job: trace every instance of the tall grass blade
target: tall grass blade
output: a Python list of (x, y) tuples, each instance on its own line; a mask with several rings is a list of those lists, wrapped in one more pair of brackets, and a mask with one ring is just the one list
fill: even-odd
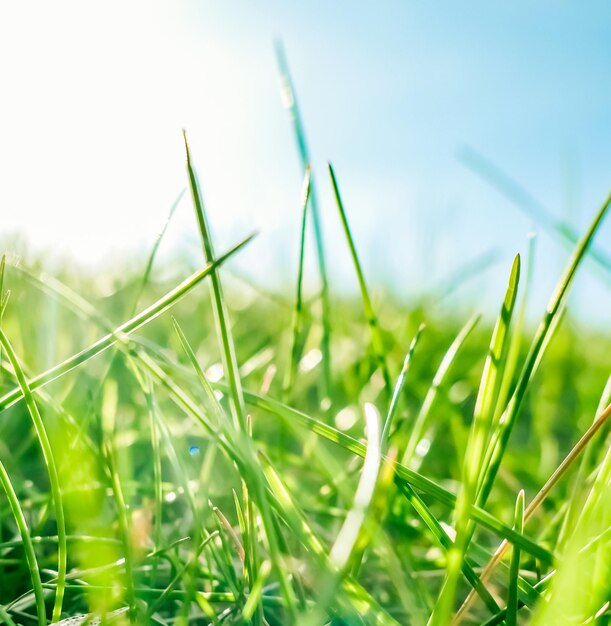
[(365, 280), (361, 264), (359, 260), (354, 241), (348, 222), (333, 168), (330, 163), (328, 167), (335, 198), (339, 212), (342, 225), (347, 241), (354, 267), (356, 272), (364, 308), (365, 315), (370, 329), (372, 350), (376, 363), (382, 374), (387, 395), (390, 400), (392, 393), (392, 386), (390, 374), (386, 360), (386, 354), (378, 319), (373, 306)]
[(302, 214), (300, 236), (298, 271), (295, 307), (293, 314), (292, 329), (292, 339), (289, 364), (287, 370), (286, 379), (284, 387), (285, 395), (290, 398), (293, 388), (298, 363), (301, 357), (303, 349), (303, 284), (305, 249), (305, 241), (307, 218), (307, 209), (311, 191), (311, 171), (308, 165), (306, 168), (302, 193)]
[(6, 353), (15, 373), (21, 391), (34, 426), (35, 432), (40, 444), (48, 476), (53, 501), (56, 520), (58, 540), (58, 565), (57, 586), (53, 614), (53, 621), (58, 621), (61, 615), (67, 567), (67, 556), (66, 525), (60, 485), (55, 458), (47, 432), (39, 410), (18, 359), (11, 344), (2, 329), (0, 329), (0, 344)]
[(384, 423), (381, 437), (382, 449), (386, 449), (391, 429), (393, 425), (399, 401), (411, 364), (415, 350), (425, 326), (424, 324), (421, 324), (409, 347), (399, 376), (396, 383), (388, 412)]
[[(240, 379), (228, 312), (224, 298), (219, 273), (214, 265), (210, 274), (210, 281), (214, 313), (224, 370), (230, 387), (230, 403), (231, 411), (236, 427), (244, 433), (246, 429), (246, 417)], [(215, 256), (211, 234), (206, 215), (199, 183), (196, 172), (193, 166), (186, 132), (183, 131), (189, 181), (203, 248), (205, 261), (210, 264), (214, 262)]]
[[(329, 292), (328, 277), (322, 228), (317, 196), (314, 182), (311, 177), (310, 184), (310, 200), (309, 205), (311, 209), (321, 289), (322, 321), (322, 335), (321, 348), (323, 359), (324, 388), (325, 398), (330, 398), (332, 375), (330, 347), (331, 335), (331, 312)], [(276, 41), (275, 48), (277, 61), (281, 82), (281, 94), (283, 102), (290, 115), (303, 171), (310, 167), (311, 161), (306, 142), (304, 129), (283, 46), (280, 41)]]
[(29, 571), (36, 603), (37, 617), (39, 626), (45, 626), (47, 622), (44, 594), (38, 563), (29, 529), (20, 503), (9, 476), (2, 462), (0, 460), (0, 483), (6, 495), (21, 538), (25, 553), (27, 564)]
[(428, 389), (421, 407), (411, 429), (407, 444), (400, 463), (405, 466), (413, 466), (412, 460), (419, 444), (425, 434), (432, 408), (440, 389), (444, 382), (452, 364), (454, 361), (460, 349), (480, 319), (479, 316), (473, 316), (459, 332), (444, 355)]
[(520, 271), (520, 256), (515, 256), (501, 310), (492, 334), (488, 355), (485, 362), (475, 407), (472, 425), (465, 454), (462, 485), (457, 498), (455, 515), (456, 521), (456, 540), (448, 555), (448, 562), (445, 581), (438, 600), (429, 622), (432, 626), (440, 626), (448, 622), (452, 612), (461, 569), (474, 528), (470, 521), (470, 509), (476, 500), (478, 480), (482, 469), (481, 464), (488, 441), (493, 412), (501, 381), (501, 369), (508, 345), (509, 328), (515, 304)]
[(531, 379), (536, 372), (546, 347), (555, 329), (564, 306), (575, 275), (591, 243), (611, 204), (611, 194), (609, 194), (574, 252), (565, 271), (551, 297), (544, 315), (537, 330), (515, 389), (501, 418), (496, 443), (491, 444), (491, 451), (486, 471), (483, 477), (478, 499), (478, 503), (485, 503), (491, 490), (506, 449), (507, 444)]

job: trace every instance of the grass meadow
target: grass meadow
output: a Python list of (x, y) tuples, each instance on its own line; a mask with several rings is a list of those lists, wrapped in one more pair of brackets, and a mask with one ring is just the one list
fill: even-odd
[[(49, 276), (43, 260), (6, 257), (2, 268), (0, 344), (0, 623), (9, 625), (86, 624), (368, 625), (531, 624), (538, 626), (609, 624), (611, 525), (609, 427), (611, 334), (590, 329), (570, 314), (570, 288), (595, 265), (610, 282), (611, 265), (600, 255), (583, 265), (611, 202), (608, 197), (591, 209), (591, 225), (572, 241), (573, 252), (536, 324), (525, 315), (531, 285), (532, 253), (494, 271), (506, 290), (496, 319), (438, 315), (422, 300), (407, 308), (379, 291), (361, 261), (335, 171), (316, 172), (316, 183), (333, 186), (337, 211), (360, 291), (356, 297), (336, 296), (327, 276), (335, 258), (325, 243), (299, 115), (293, 100), (291, 112), (304, 169), (299, 246), (294, 255), (295, 279), (273, 293), (236, 281), (228, 269), (250, 238), (225, 251), (216, 248), (186, 139), (186, 181), (193, 204), (193, 227), (201, 239), (203, 265), (191, 277), (159, 280), (158, 241), (142, 264), (105, 278), (108, 288), (101, 292), (96, 277), (73, 266)], [(316, 291), (305, 289), (302, 267), (311, 254), (319, 271)], [(313, 233), (315, 246), (307, 247), (305, 233)]]

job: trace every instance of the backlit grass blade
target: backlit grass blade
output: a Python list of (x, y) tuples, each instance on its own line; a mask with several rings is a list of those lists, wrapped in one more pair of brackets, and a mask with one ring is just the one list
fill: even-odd
[(36, 435), (39, 441), (48, 475), (53, 501), (56, 520), (58, 540), (58, 569), (56, 594), (53, 612), (53, 621), (58, 621), (61, 615), (67, 566), (66, 526), (60, 485), (55, 458), (45, 426), (40, 413), (18, 359), (4, 331), (0, 328), (0, 344), (6, 353), (16, 375), (20, 390), (23, 396), (35, 429)]
[(2, 462), (0, 460), (0, 483), (5, 493), (19, 532), (24, 549), (33, 589), (35, 597), (38, 623), (39, 626), (45, 626), (47, 622), (43, 588), (37, 558), (34, 549), (29, 529), (18, 497), (11, 482), (10, 478)]
[(376, 408), (368, 402), (365, 406), (365, 413), (367, 432), (367, 446), (361, 475), (354, 498), (353, 503), (330, 551), (330, 559), (332, 563), (341, 572), (348, 564), (362, 527), (365, 522), (367, 512), (373, 497), (382, 458), (381, 450), (380, 418)]
[(418, 414), (410, 431), (409, 439), (401, 460), (401, 464), (405, 466), (410, 466), (418, 445), (424, 436), (427, 428), (431, 410), (440, 388), (444, 382), (447, 375), (460, 349), (468, 337), (479, 320), (479, 315), (471, 318), (459, 332), (444, 355), (430, 385)]
[(186, 190), (181, 190), (171, 207), (167, 218), (155, 241), (147, 260), (145, 268), (136, 297), (134, 300), (134, 308), (132, 312), (132, 316), (136, 312), (139, 302), (148, 284), (152, 270), (159, 248), (177, 208), (179, 205), (183, 197)]
[[(488, 159), (471, 148), (464, 147), (459, 154), (460, 160), (468, 167), (487, 181), (525, 213), (549, 231), (556, 235), (565, 243), (573, 247), (579, 243), (579, 235), (570, 225), (556, 218), (538, 201), (516, 181), (502, 171)], [(611, 259), (603, 251), (593, 248), (589, 251), (589, 255), (604, 272), (607, 284), (611, 270)]]
[(101, 422), (103, 437), (103, 455), (106, 462), (117, 513), (120, 536), (124, 553), (127, 597), (127, 601), (132, 612), (136, 609), (134, 552), (131, 541), (132, 537), (130, 515), (123, 488), (119, 471), (115, 440), (115, 423), (118, 399), (118, 390), (116, 381), (112, 380), (106, 383), (103, 394)]
[(354, 267), (356, 272), (364, 308), (365, 315), (370, 329), (372, 350), (376, 363), (382, 374), (387, 395), (390, 400), (392, 392), (392, 386), (390, 374), (386, 360), (386, 354), (378, 319), (371, 300), (357, 252), (353, 237), (350, 229), (333, 168), (330, 163), (328, 167), (334, 194), (344, 232), (349, 248)]
[(424, 324), (421, 324), (408, 349), (401, 371), (394, 389), (389, 409), (383, 427), (381, 438), (383, 451), (386, 448), (395, 416), (401, 394), (412, 360), (414, 352), (425, 326)]
[(485, 503), (491, 490), (506, 449), (508, 441), (519, 412), (530, 381), (537, 370), (545, 349), (552, 335), (564, 305), (575, 275), (598, 229), (604, 218), (611, 203), (611, 194), (609, 194), (574, 252), (565, 271), (551, 297), (544, 315), (537, 330), (515, 389), (501, 418), (497, 440), (493, 447), (487, 469), (482, 481), (482, 486), (479, 494), (478, 503)]
[[(215, 261), (196, 272), (153, 304), (131, 319), (117, 327), (111, 332), (93, 344), (70, 357), (61, 363), (38, 375), (29, 381), (29, 388), (33, 391), (60, 377), (90, 359), (100, 354), (118, 341), (120, 336), (126, 336), (134, 332), (160, 315), (182, 298), (217, 267), (249, 242), (253, 236), (249, 236)], [(22, 397), (21, 389), (16, 388), (0, 397), (0, 412), (13, 404)], [(99, 319), (99, 313), (94, 319)]]
[(540, 603), (532, 621), (532, 626), (546, 626), (550, 624), (565, 626), (572, 624), (596, 623), (595, 616), (602, 607), (608, 606), (609, 598), (609, 583), (611, 571), (611, 544), (608, 534), (611, 523), (611, 506), (609, 506), (609, 496), (611, 481), (611, 449), (608, 449), (596, 474), (596, 478), (563, 553), (545, 601)]
[[(214, 314), (224, 371), (230, 387), (230, 405), (233, 418), (237, 428), (243, 432), (246, 432), (246, 417), (242, 392), (242, 387), (232, 335), (231, 326), (222, 288), (220, 277), (215, 265), (213, 266), (210, 275), (210, 281)], [(206, 215), (201, 191), (196, 172), (192, 163), (190, 151), (185, 130), (183, 132), (189, 181), (203, 248), (205, 261), (210, 264), (214, 262), (215, 257), (212, 238)]]
[(307, 220), (307, 211), (311, 190), (311, 171), (308, 165), (306, 169), (302, 193), (302, 211), (299, 252), (298, 271), (295, 307), (293, 315), (292, 328), (292, 339), (289, 364), (287, 369), (284, 390), (287, 397), (290, 398), (294, 383), (297, 366), (303, 350), (303, 341), (302, 337), (303, 333), (303, 284), (305, 249), (305, 240)]
[[(512, 557), (508, 590), (508, 594), (506, 620), (506, 626), (517, 626), (518, 597), (518, 582), (520, 562), (520, 551), (519, 547), (514, 547)], [(524, 522), (524, 492), (522, 489), (517, 496), (514, 524), (514, 529), (518, 532), (522, 533)]]
[(505, 358), (509, 335), (509, 328), (516, 300), (520, 269), (520, 256), (515, 256), (501, 310), (493, 331), (476, 401), (470, 434), (467, 442), (461, 487), (458, 494), (455, 513), (456, 527), (456, 539), (448, 554), (448, 562), (445, 581), (436, 605), (429, 622), (433, 626), (440, 626), (447, 623), (452, 612), (460, 573), (467, 549), (475, 527), (470, 521), (470, 510), (476, 499), (478, 482), (483, 458), (488, 442), (492, 417), (502, 378), (501, 368)]
[[(323, 358), (324, 390), (326, 398), (330, 398), (332, 374), (330, 348), (331, 326), (331, 311), (329, 293), (328, 278), (321, 220), (314, 180), (310, 179), (310, 200), (309, 205), (311, 210), (321, 288), (322, 322), (322, 334), (321, 349)], [(276, 58), (279, 70), (281, 82), (281, 94), (284, 105), (290, 115), (303, 171), (311, 165), (311, 161), (306, 143), (305, 134), (295, 93), (282, 44), (276, 40)]]

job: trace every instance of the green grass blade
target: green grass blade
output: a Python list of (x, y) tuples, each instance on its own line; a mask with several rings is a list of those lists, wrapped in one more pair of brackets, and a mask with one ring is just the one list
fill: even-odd
[(2, 329), (0, 329), (0, 344), (6, 353), (15, 373), (22, 394), (35, 429), (36, 435), (39, 441), (47, 471), (53, 501), (56, 520), (58, 540), (58, 570), (56, 596), (53, 611), (53, 621), (58, 621), (61, 615), (67, 566), (67, 551), (65, 518), (60, 485), (55, 459), (49, 438), (40, 413), (19, 361), (8, 339)]
[(38, 563), (34, 549), (31, 536), (18, 498), (16, 494), (8, 474), (2, 462), (0, 460), (0, 483), (6, 495), (19, 532), (26, 556), (27, 565), (29, 570), (34, 594), (35, 595), (38, 623), (39, 626), (45, 626), (47, 622), (43, 588)]
[(386, 359), (386, 354), (378, 319), (375, 313), (365, 280), (361, 264), (359, 260), (354, 241), (348, 222), (345, 210), (343, 205), (334, 171), (330, 163), (328, 167), (334, 194), (344, 232), (349, 248), (354, 267), (356, 272), (364, 308), (365, 315), (370, 329), (372, 350), (376, 361), (377, 367), (381, 370), (388, 399), (392, 394), (392, 387), (391, 378)]
[[(237, 428), (243, 432), (246, 432), (246, 417), (242, 392), (242, 388), (232, 335), (228, 312), (224, 298), (219, 273), (214, 265), (210, 274), (210, 281), (214, 313), (224, 370), (230, 389), (230, 403), (232, 415)], [(209, 264), (214, 262), (215, 257), (211, 233), (207, 220), (200, 187), (196, 172), (193, 166), (189, 147), (185, 130), (183, 132), (189, 181), (201, 238), (205, 260)]]
[(107, 382), (103, 395), (101, 412), (103, 440), (102, 448), (108, 471), (113, 496), (115, 503), (122, 546), (124, 552), (127, 596), (127, 601), (132, 612), (136, 610), (135, 581), (135, 572), (134, 553), (131, 541), (132, 536), (130, 515), (125, 497), (119, 472), (115, 441), (115, 423), (118, 400), (118, 390), (116, 381), (112, 380)]
[[(437, 542), (447, 553), (452, 549), (453, 542), (446, 531), (420, 497), (408, 483), (399, 483), (399, 489), (429, 529)], [(461, 567), (463, 574), (473, 589), (482, 599), (491, 612), (494, 613), (501, 609), (478, 576), (468, 561), (464, 560)]]
[(462, 484), (457, 498), (455, 514), (456, 522), (456, 540), (448, 554), (448, 562), (445, 581), (436, 605), (429, 621), (432, 626), (440, 626), (448, 622), (453, 609), (461, 568), (475, 527), (470, 521), (470, 510), (476, 499), (478, 481), (481, 470), (481, 464), (488, 441), (493, 412), (501, 381), (501, 370), (508, 344), (509, 328), (515, 304), (520, 271), (520, 257), (516, 256), (513, 263), (500, 313), (493, 331), (477, 397), (471, 429), (466, 449)]
[[(519, 547), (514, 547), (510, 569), (506, 619), (506, 626), (517, 626), (518, 596), (518, 582), (520, 562), (520, 551)], [(518, 532), (522, 533), (524, 524), (524, 492), (522, 489), (517, 496), (514, 524), (514, 529)]]
[(425, 398), (412, 427), (406, 448), (402, 457), (401, 464), (405, 466), (410, 466), (418, 445), (425, 433), (428, 423), (429, 418), (434, 402), (459, 351), (479, 320), (479, 316), (473, 316), (459, 332), (444, 355), (436, 372), (429, 388), (426, 393)]
[(390, 434), (391, 428), (393, 424), (401, 393), (403, 389), (416, 347), (419, 341), (425, 325), (421, 324), (416, 333), (410, 345), (403, 364), (401, 371), (394, 389), (389, 409), (385, 420), (381, 437), (382, 449), (385, 450), (387, 445)]
[[(326, 398), (330, 398), (332, 376), (330, 346), (331, 336), (331, 312), (328, 281), (323, 234), (316, 190), (312, 178), (310, 184), (310, 200), (309, 205), (311, 209), (321, 289), (322, 321), (322, 333), (321, 350), (323, 358), (324, 392)], [(276, 41), (276, 56), (281, 82), (281, 95), (292, 121), (301, 164), (304, 172), (312, 163), (309, 155), (305, 138), (305, 134), (296, 97), (282, 43)]]
[(292, 331), (292, 339), (289, 364), (287, 369), (284, 387), (285, 396), (288, 398), (291, 396), (296, 374), (297, 366), (303, 350), (303, 294), (302, 292), (303, 284), (305, 249), (305, 239), (307, 220), (307, 209), (311, 191), (311, 171), (308, 165), (305, 175), (302, 194), (302, 212), (299, 253), (297, 285), (295, 307), (293, 314)]
[(581, 263), (589, 247), (611, 204), (611, 194), (609, 194), (574, 252), (567, 266), (550, 299), (544, 316), (537, 330), (515, 389), (502, 416), (497, 441), (492, 450), (489, 464), (483, 480), (478, 502), (485, 503), (491, 490), (506, 449), (509, 438), (531, 379), (536, 372), (546, 347), (555, 329), (577, 270)]
[(163, 226), (156, 239), (149, 255), (136, 297), (134, 300), (134, 307), (132, 312), (132, 316), (136, 311), (141, 298), (149, 282), (152, 270), (159, 248), (177, 208), (179, 205), (183, 197), (186, 190), (184, 188), (178, 195), (171, 207), (167, 218)]
[[(245, 239), (215, 261), (192, 275), (156, 302), (131, 319), (122, 324), (93, 344), (70, 357), (61, 363), (38, 375), (29, 381), (29, 385), (32, 391), (37, 389), (60, 377), (90, 359), (100, 354), (118, 341), (121, 336), (126, 337), (160, 315), (182, 298), (217, 267), (249, 242), (253, 238), (251, 236)], [(0, 411), (4, 410), (22, 397), (21, 389), (17, 388), (0, 397)], [(98, 313), (94, 319), (100, 319)]]

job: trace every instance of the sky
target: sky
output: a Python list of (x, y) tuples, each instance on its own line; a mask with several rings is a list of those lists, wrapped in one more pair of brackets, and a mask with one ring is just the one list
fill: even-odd
[[(284, 43), (307, 134), (321, 207), (333, 290), (340, 294), (357, 289), (330, 189), (325, 163), (332, 161), (371, 287), (389, 286), (406, 302), (422, 291), (433, 292), (481, 258), (491, 259), (484, 270), (456, 289), (453, 302), (484, 308), (500, 302), (514, 253), (526, 251), (528, 232), (538, 231), (532, 306), (541, 311), (571, 251), (464, 163), (467, 149), (482, 155), (516, 180), (554, 216), (583, 231), (611, 188), (611, 5), (607, 2), (346, 2), (168, 0), (16, 2), (0, 0), (0, 241), (5, 249), (44, 251), (50, 258), (67, 257), (95, 269), (149, 250), (174, 200), (187, 183), (181, 129), (186, 128), (220, 251), (255, 229), (260, 234), (235, 265), (265, 285), (281, 287), (295, 277), (302, 173), (288, 116), (282, 105), (273, 45), (277, 38)], [(584, 319), (603, 325), (610, 321), (610, 282), (587, 263), (579, 277), (572, 306)], [(162, 259), (186, 254), (196, 266), (200, 258), (194, 214), (187, 194), (179, 205), (163, 246)], [(611, 256), (611, 218), (598, 234), (597, 245)]]

